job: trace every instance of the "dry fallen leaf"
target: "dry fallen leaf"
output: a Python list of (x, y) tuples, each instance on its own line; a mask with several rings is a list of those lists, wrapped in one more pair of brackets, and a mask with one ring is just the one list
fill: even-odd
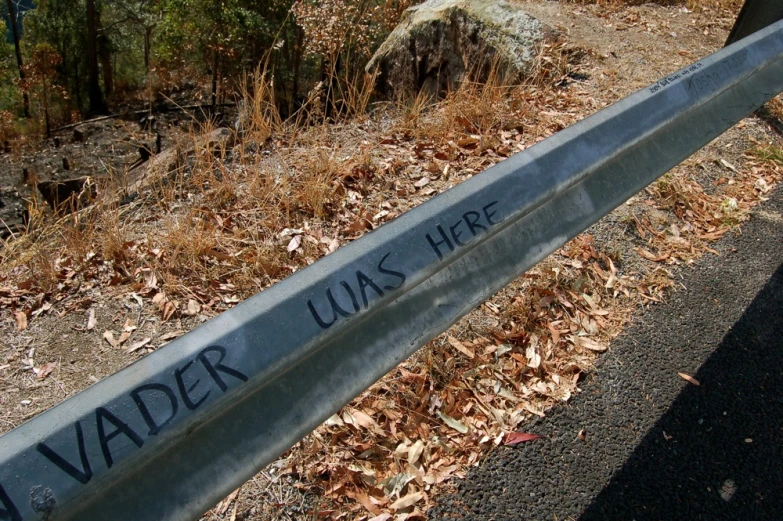
[(643, 248), (638, 247), (634, 249), (638, 254), (647, 259), (654, 262), (659, 262), (668, 259), (670, 255), (666, 254), (656, 255), (647, 250)]
[(138, 328), (135, 326), (130, 318), (127, 318), (123, 326), (123, 331), (128, 332), (132, 332)]
[(40, 308), (32, 312), (32, 316), (37, 316), (43, 313), (47, 312), (52, 308), (52, 304), (50, 302), (46, 302), (42, 304)]
[(537, 439), (542, 438), (542, 436), (534, 434), (522, 432), (511, 432), (508, 433), (504, 442), (504, 445), (512, 445), (524, 442), (532, 441)]
[(50, 362), (41, 366), (32, 368), (34, 373), (38, 379), (43, 379), (54, 371), (59, 365), (55, 362)]
[(738, 174), (739, 173), (736, 167), (724, 159), (720, 159), (720, 163), (725, 167), (732, 171), (733, 172)]
[(14, 316), (17, 324), (18, 331), (22, 331), (26, 329), (28, 324), (27, 315), (22, 311), (14, 312)]
[(381, 513), (380, 509), (370, 498), (370, 496), (360, 489), (349, 489), (351, 488), (345, 490), (345, 495), (355, 500), (361, 504), (368, 512), (375, 516), (379, 515)]
[(473, 136), (469, 137), (466, 137), (458, 140), (457, 143), (460, 147), (467, 148), (473, 147), (478, 144), (479, 140), (477, 137), (471, 137)]
[(344, 229), (344, 233), (352, 235), (360, 232), (366, 229), (372, 229), (372, 225), (369, 220), (359, 215), (349, 226)]
[(526, 356), (528, 361), (527, 365), (533, 369), (537, 369), (541, 364), (542, 359), (535, 344), (532, 344), (526, 348)]
[(450, 345), (471, 359), (475, 358), (475, 352), (468, 348), (453, 336), (448, 336), (447, 339)]
[(691, 376), (681, 372), (678, 372), (678, 375), (685, 380), (692, 384), (696, 386), (700, 386), (700, 382)]
[(89, 309), (88, 318), (86, 329), (88, 330), (92, 330), (95, 326), (97, 322), (96, 318), (95, 317), (95, 312), (93, 308)]
[(390, 214), (391, 213), (387, 210), (383, 210), (373, 216), (372, 220), (375, 222), (379, 221)]
[(441, 411), (438, 411), (438, 415), (448, 426), (461, 433), (465, 434), (469, 431), (468, 427), (459, 421), (449, 416)]
[(207, 253), (210, 256), (218, 260), (219, 261), (223, 261), (230, 260), (232, 257), (226, 253), (220, 252), (214, 249), (209, 249)]
[(432, 173), (437, 174), (441, 173), (441, 168), (438, 164), (438, 163), (433, 161), (429, 163), (424, 167), (425, 171)]
[(116, 348), (119, 347), (119, 342), (116, 340), (112, 331), (107, 330), (103, 333), (103, 337), (111, 346)]
[(169, 320), (177, 310), (177, 304), (174, 302), (168, 301), (163, 305), (162, 314), (162, 319), (164, 323)]
[(177, 331), (172, 331), (161, 335), (160, 340), (163, 341), (168, 341), (179, 337), (183, 335), (185, 331), (179, 330), (175, 330)]
[(131, 345), (128, 349), (125, 350), (126, 353), (130, 353), (135, 351), (143, 347), (148, 344), (151, 340), (152, 339), (148, 337), (144, 339)]
[(153, 288), (157, 288), (157, 278), (155, 274), (152, 270), (148, 270), (143, 272), (143, 276), (146, 287)]
[(399, 499), (390, 505), (389, 509), (395, 510), (399, 510), (407, 508), (413, 505), (425, 497), (423, 492), (415, 492), (410, 494)]
[(185, 313), (186, 315), (190, 316), (194, 316), (198, 314), (201, 310), (201, 305), (197, 301), (193, 299), (189, 299)]
[(421, 188), (429, 184), (430, 180), (428, 177), (423, 177), (417, 181), (414, 185), (415, 187), (420, 188)]
[(422, 453), (424, 449), (424, 444), (422, 440), (417, 440), (412, 447), (408, 450), (408, 462), (412, 467), (417, 462)]
[(581, 346), (587, 349), (598, 352), (603, 352), (607, 350), (607, 346), (604, 344), (595, 341), (585, 337), (578, 337), (576, 343)]
[(344, 414), (344, 419), (346, 423), (350, 423), (372, 431), (379, 435), (383, 435), (383, 431), (374, 419), (362, 411), (354, 409), (347, 409)]
[(300, 247), (302, 241), (302, 237), (301, 235), (297, 235), (292, 238), (288, 244), (287, 249), (288, 252), (292, 252), (296, 250)]
[(232, 492), (232, 493), (225, 498), (216, 505), (215, 510), (221, 516), (225, 514), (230, 506), (232, 502), (238, 496), (241, 487)]

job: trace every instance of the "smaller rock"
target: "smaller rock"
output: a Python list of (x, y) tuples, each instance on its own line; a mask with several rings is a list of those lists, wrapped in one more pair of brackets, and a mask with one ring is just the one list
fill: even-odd
[(726, 502), (730, 501), (733, 497), (737, 490), (737, 486), (735, 482), (731, 479), (726, 479), (722, 485), (719, 493), (721, 498)]
[(146, 161), (150, 158), (151, 154), (151, 153), (147, 145), (143, 144), (139, 144), (138, 143), (137, 148), (140, 158), (142, 162)]
[(154, 131), (156, 120), (155, 116), (151, 115), (142, 117), (139, 122), (140, 130), (145, 131)]

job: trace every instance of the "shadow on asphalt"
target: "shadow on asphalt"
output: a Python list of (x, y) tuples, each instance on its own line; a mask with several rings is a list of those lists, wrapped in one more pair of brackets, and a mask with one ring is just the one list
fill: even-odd
[(750, 520), (783, 520), (783, 265), (781, 265), (695, 376), (702, 385), (687, 385), (668, 410), (648, 433), (621, 469), (580, 517), (580, 521), (608, 520), (699, 520), (703, 519)]

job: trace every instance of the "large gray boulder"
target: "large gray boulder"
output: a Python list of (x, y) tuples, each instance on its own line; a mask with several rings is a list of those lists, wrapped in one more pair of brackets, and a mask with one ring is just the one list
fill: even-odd
[(502, 0), (428, 0), (422, 4), (409, 8), (398, 25), (368, 63), (367, 72), (379, 71), (377, 90), (390, 96), (423, 91), (431, 95), (441, 95), (449, 89), (453, 88), (470, 73), (484, 78), (494, 61), (507, 81), (514, 82), (528, 74), (538, 54), (542, 42), (555, 36), (555, 32), (514, 5)]

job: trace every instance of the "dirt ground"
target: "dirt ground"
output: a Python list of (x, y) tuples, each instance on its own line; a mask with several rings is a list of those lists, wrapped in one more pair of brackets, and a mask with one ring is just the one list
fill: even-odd
[[(205, 321), (222, 307), (178, 314), (165, 321), (158, 308), (125, 285), (108, 286), (83, 281), (57, 299), (36, 308), (22, 329), (11, 305), (0, 313), (0, 432), (6, 432)], [(582, 261), (572, 253), (576, 243), (614, 260), (620, 276), (642, 297), (621, 299), (611, 308), (614, 316), (601, 333), (607, 342), (632, 317), (633, 309), (665, 298), (666, 291), (677, 290), (673, 275), (709, 251), (708, 241), (719, 238), (727, 230), (700, 230), (702, 238), (691, 241), (705, 246), (664, 258), (662, 245), (653, 241), (660, 235), (679, 240), (692, 221), (679, 216), (671, 194), (680, 190), (695, 203), (739, 200), (738, 215), (766, 193), (775, 180), (763, 178), (757, 158), (747, 151), (772, 144), (781, 145), (781, 139), (765, 121), (751, 115), (668, 174), (669, 183), (642, 192), (588, 231), (591, 239), (580, 238), (535, 269), (541, 275), (554, 268), (572, 272), (576, 281)], [(554, 101), (533, 108), (542, 122), (540, 135), (525, 135), (522, 144), (530, 145), (676, 70), (721, 48), (737, 13), (723, 10), (647, 4), (635, 7), (586, 5), (547, 1), (520, 2), (528, 12), (560, 31), (569, 45), (585, 51), (563, 89), (570, 101)], [(313, 437), (309, 438), (264, 470), (203, 518), (210, 520), (315, 519), (392, 519), (357, 506), (361, 501), (336, 496), (329, 484), (290, 471), (293, 461), (312, 461), (321, 466), (330, 457), (312, 456)], [(63, 178), (62, 157), (71, 157), (71, 171), (82, 173), (120, 172), (137, 158), (135, 140), (151, 139), (135, 122), (117, 120), (84, 128), (85, 142), (73, 142), (67, 132), (57, 149), (49, 139), (38, 149), (23, 148), (0, 158), (0, 198), (18, 214), (19, 198), (29, 197), (29, 186), (22, 183), (21, 168), (26, 166), (40, 177)], [(419, 359), (436, 356), (431, 353), (447, 345), (449, 335), (471, 346), (500, 326), (529, 282), (519, 279), (416, 355)], [(427, 189), (396, 197), (394, 212), (402, 212), (473, 174), (464, 162), (449, 176), (434, 176)], [(9, 273), (0, 282), (0, 297), (11, 299), (21, 296), (32, 284)], [(448, 480), (426, 490), (427, 498), (414, 509), (396, 514), (395, 519), (426, 519), (426, 508), (441, 488), (448, 487)], [(451, 476), (461, 476), (465, 465), (477, 464), (492, 446), (479, 448), (456, 463)], [(381, 141), (385, 123), (366, 124), (358, 134), (360, 139)], [(523, 431), (524, 420), (561, 400), (537, 400), (519, 419)], [(185, 118), (167, 116), (158, 121), (172, 135), (185, 124)], [(117, 337), (129, 333), (119, 349), (104, 338), (109, 330)], [(382, 162), (384, 151), (391, 157), (400, 151), (380, 144), (375, 150)], [(485, 167), (503, 158), (496, 156), (473, 163)], [(579, 363), (592, 363), (585, 354)], [(753, 175), (749, 186), (744, 178)]]
[[(51, 137), (43, 140), (27, 139), (14, 141), (9, 152), (0, 155), (0, 239), (6, 239), (14, 234), (24, 232), (28, 219), (30, 202), (37, 199), (34, 205), (50, 205), (40, 210), (49, 212), (51, 204), (36, 187), (38, 183), (61, 182), (89, 177), (99, 182), (121, 180), (134, 168), (143, 167), (140, 149), (144, 149), (153, 154), (157, 151), (157, 137), (160, 136), (160, 150), (168, 149), (199, 128), (209, 118), (207, 109), (157, 111), (150, 114), (131, 111), (109, 119), (100, 119), (53, 131)], [(230, 124), (235, 110), (226, 107), (217, 115), (224, 124)]]

